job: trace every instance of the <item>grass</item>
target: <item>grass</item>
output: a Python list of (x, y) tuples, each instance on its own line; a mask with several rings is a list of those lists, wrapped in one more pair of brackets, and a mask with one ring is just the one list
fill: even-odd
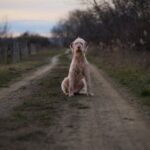
[(45, 133), (39, 130), (35, 131), (31, 131), (26, 133), (22, 133), (18, 134), (15, 140), (20, 141), (28, 141), (33, 140), (31, 141), (36, 140), (40, 140), (41, 137), (46, 135), (45, 134)]
[[(103, 70), (113, 79), (124, 87), (128, 89), (131, 93), (137, 97), (138, 97), (140, 103), (144, 105), (150, 106), (150, 70), (140, 66), (136, 64), (137, 63), (131, 60), (134, 59), (134, 55), (128, 57), (124, 56), (124, 58), (116, 58), (116, 56), (117, 54), (116, 54), (111, 53), (103, 55), (97, 54), (98, 55), (91, 54), (89, 57), (90, 61)], [(138, 59), (140, 59), (139, 57)]]
[(142, 90), (141, 95), (144, 97), (150, 97), (150, 88), (146, 88)]
[(41, 66), (47, 63), (48, 63), (48, 58), (53, 56), (61, 52), (57, 50), (44, 50), (42, 51), (41, 51), (35, 55), (30, 56), (29, 58), (25, 59), (18, 63), (14, 64), (0, 64), (0, 87), (7, 87), (11, 81), (21, 77), (22, 75), (23, 74), (32, 70), (36, 69), (36, 68)]
[(70, 107), (74, 107), (78, 109), (89, 109), (90, 107), (84, 104), (79, 102), (77, 100), (70, 104)]
[(129, 67), (131, 68), (122, 69), (112, 70), (112, 69), (107, 70), (107, 71), (110, 75), (112, 77), (117, 81), (119, 81), (119, 83), (120, 83), (124, 86), (128, 88), (133, 94), (141, 99), (141, 102), (142, 104), (150, 106), (150, 85), (148, 81), (150, 80), (149, 73), (143, 70), (138, 69), (133, 67), (134, 68)]
[(9, 67), (4, 68), (0, 67), (0, 87), (7, 87), (9, 82), (13, 79), (15, 79), (21, 76), (21, 72), (20, 69), (15, 69), (13, 66), (13, 69), (7, 68)]

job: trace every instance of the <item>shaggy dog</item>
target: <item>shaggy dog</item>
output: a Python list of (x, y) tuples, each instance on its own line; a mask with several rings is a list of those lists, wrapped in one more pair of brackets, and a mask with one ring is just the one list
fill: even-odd
[(91, 94), (90, 83), (91, 85), (90, 76), (90, 72), (89, 67), (85, 54), (87, 50), (87, 42), (83, 39), (78, 37), (76, 40), (71, 43), (70, 47), (72, 51), (73, 57), (72, 56), (72, 61), (70, 67), (68, 77), (64, 78), (61, 85), (62, 90), (64, 93), (64, 94), (69, 96), (70, 97), (75, 95), (73, 94), (81, 93), (79, 94), (84, 94), (92, 96), (93, 94), (92, 92)]

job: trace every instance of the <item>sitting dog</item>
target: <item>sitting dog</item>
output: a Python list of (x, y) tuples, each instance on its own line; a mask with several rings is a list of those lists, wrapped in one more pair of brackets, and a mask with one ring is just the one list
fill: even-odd
[(64, 79), (62, 82), (61, 87), (64, 94), (69, 96), (70, 97), (75, 95), (73, 94), (85, 94), (92, 97), (93, 93), (91, 93), (90, 72), (89, 67), (85, 54), (87, 50), (88, 46), (87, 47), (87, 42), (83, 39), (78, 37), (76, 40), (71, 43), (70, 47), (72, 51), (73, 57), (72, 56), (72, 61), (70, 67), (68, 77), (64, 78)]

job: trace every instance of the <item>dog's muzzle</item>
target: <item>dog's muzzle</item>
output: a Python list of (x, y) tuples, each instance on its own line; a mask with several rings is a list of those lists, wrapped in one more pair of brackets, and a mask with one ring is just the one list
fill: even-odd
[(81, 47), (77, 47), (76, 53), (77, 52), (82, 52)]

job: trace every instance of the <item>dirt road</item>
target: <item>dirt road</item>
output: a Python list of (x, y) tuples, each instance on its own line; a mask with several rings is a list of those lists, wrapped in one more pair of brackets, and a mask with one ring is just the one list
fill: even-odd
[[(19, 127), (19, 129), (14, 129), (17, 131), (12, 131), (14, 135), (26, 132), (35, 129), (39, 127), (40, 131), (45, 134), (40, 134), (40, 138), (36, 138), (37, 134), (33, 136), (33, 132), (28, 137), (22, 138), (16, 142), (8, 133), (8, 131), (3, 133), (0, 137), (3, 137), (3, 148), (7, 150), (9, 148), (17, 150), (21, 149), (30, 150), (34, 149), (39, 150), (150, 150), (150, 130), (149, 121), (145, 120), (143, 116), (138, 109), (133, 106), (121, 95), (119, 93), (105, 77), (95, 66), (91, 65), (91, 69), (93, 80), (93, 90), (96, 96), (90, 97), (85, 96), (81, 95), (78, 95), (72, 98), (67, 98), (61, 94), (60, 89), (60, 83), (66, 73), (64, 70), (65, 67), (67, 71), (69, 67), (60, 62), (58, 66), (53, 69), (52, 74), (53, 76), (48, 77), (50, 81), (55, 80), (48, 85), (50, 89), (48, 94), (39, 101), (37, 97), (33, 100), (39, 104), (35, 107), (35, 103), (33, 106), (27, 105), (23, 111), (25, 112), (26, 108), (30, 118), (34, 113), (39, 113), (39, 111), (46, 113), (46, 121), (49, 121), (49, 114), (52, 121), (54, 117), (54, 120), (49, 127), (41, 126), (41, 122), (35, 122), (33, 123), (30, 119), (28, 126)], [(2, 109), (3, 103), (0, 102), (0, 109)], [(29, 77), (28, 77), (29, 80), (34, 79)], [(8, 135), (10, 136), (5, 137), (4, 134)], [(46, 87), (42, 92), (46, 91)], [(52, 111), (49, 112), (50, 108)], [(34, 85), (31, 87), (34, 88)], [(64, 74), (62, 75), (62, 71)], [(0, 116), (2, 116), (1, 112)]]
[(55, 139), (57, 139), (52, 149), (69, 150), (150, 150), (150, 127), (147, 121), (144, 120), (143, 117), (138, 110), (129, 104), (127, 100), (122, 97), (105, 78), (95, 66), (91, 65), (91, 68), (93, 76), (93, 88), (95, 93), (95, 97), (77, 96), (76, 98), (70, 99), (70, 106), (66, 107), (63, 115), (62, 120), (59, 120), (60, 124), (57, 128), (58, 133), (55, 131)]
[[(95, 97), (91, 98), (90, 107), (87, 112), (84, 112), (84, 122), (81, 121), (80, 132), (80, 137), (82, 137), (80, 140), (81, 143), (80, 148), (83, 150), (100, 150), (98, 149), (105, 150), (146, 150), (150, 149), (150, 132), (148, 124), (144, 122), (141, 115), (139, 114), (137, 110), (130, 105), (127, 100), (124, 99), (100, 73), (98, 69), (91, 65), (91, 69), (93, 73), (94, 79), (94, 85)], [(85, 102), (86, 105), (90, 102)]]

